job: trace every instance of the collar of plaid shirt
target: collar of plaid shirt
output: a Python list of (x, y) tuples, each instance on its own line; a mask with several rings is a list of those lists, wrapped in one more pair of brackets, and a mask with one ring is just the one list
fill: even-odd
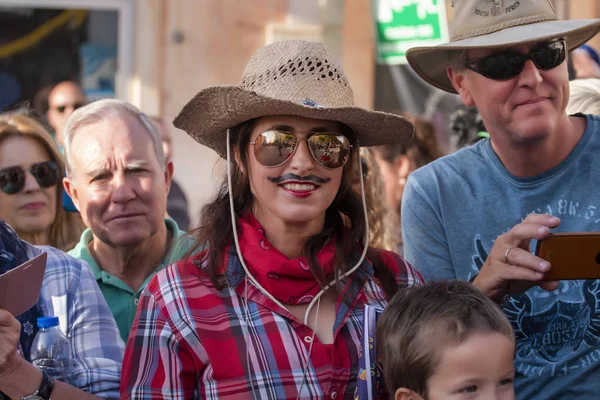
[[(365, 259), (357, 270), (349, 277), (342, 281), (343, 285), (343, 290), (339, 297), (338, 304), (339, 308), (334, 326), (334, 336), (337, 335), (339, 328), (353, 307), (360, 303), (364, 303), (366, 299), (362, 293), (364, 282), (373, 277), (374, 271), (372, 264), (369, 260)], [(246, 275), (242, 267), (237, 253), (235, 247), (228, 248), (227, 263), (227, 271), (226, 278), (229, 286), (235, 289), (236, 293), (243, 299), (246, 283), (242, 284), (245, 280)], [(254, 285), (250, 285), (250, 288), (248, 296), (250, 301), (254, 301), (279, 313), (286, 316), (287, 318), (296, 319), (289, 311), (280, 307), (259, 291)], [(356, 260), (361, 255), (356, 251), (349, 259)], [(261, 263), (266, 264), (271, 263), (269, 257), (264, 257)], [(320, 289), (317, 282), (317, 291)], [(341, 301), (346, 298), (348, 301)]]

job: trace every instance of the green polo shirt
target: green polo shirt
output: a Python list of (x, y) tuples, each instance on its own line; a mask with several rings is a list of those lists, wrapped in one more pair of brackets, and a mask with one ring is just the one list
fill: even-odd
[(149, 281), (153, 278), (156, 273), (171, 264), (178, 261), (184, 257), (194, 242), (184, 231), (181, 231), (175, 221), (167, 218), (165, 222), (168, 230), (173, 234), (173, 238), (171, 248), (165, 259), (145, 281), (138, 291), (134, 292), (129, 286), (117, 277), (110, 274), (101, 269), (91, 254), (88, 247), (93, 238), (92, 231), (88, 228), (82, 234), (79, 243), (67, 253), (75, 258), (81, 259), (87, 262), (93, 272), (99, 286), (116, 321), (122, 338), (126, 343), (136, 314), (139, 298)]

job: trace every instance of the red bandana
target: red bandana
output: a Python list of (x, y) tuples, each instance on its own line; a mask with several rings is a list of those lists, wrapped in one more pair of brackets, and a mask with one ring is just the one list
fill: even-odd
[[(246, 264), (253, 277), (272, 295), (278, 300), (283, 303), (296, 305), (309, 303), (321, 289), (319, 284), (310, 269), (306, 257), (301, 257), (293, 259), (289, 259), (272, 246), (266, 238), (263, 229), (252, 213), (248, 213), (240, 219), (240, 230), (239, 241), (240, 249)], [(333, 264), (335, 253), (335, 240), (331, 239), (316, 256), (326, 276), (331, 276), (333, 272)]]

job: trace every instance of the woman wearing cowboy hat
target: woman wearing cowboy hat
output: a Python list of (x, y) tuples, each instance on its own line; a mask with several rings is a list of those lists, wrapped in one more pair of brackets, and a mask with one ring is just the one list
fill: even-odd
[(228, 160), (228, 175), (214, 201), (202, 209), (203, 226), (197, 232), (198, 246), (206, 246), (206, 250), (159, 273), (149, 285), (141, 302), (125, 356), (122, 390), (123, 398), (250, 398), (255, 399), (352, 398), (356, 380), (364, 305), (384, 306), (397, 289), (423, 282), (418, 273), (396, 254), (367, 247), (368, 229), (364, 204), (351, 186), (360, 147), (387, 144), (409, 139), (414, 127), (402, 117), (353, 107), (353, 93), (342, 70), (325, 47), (317, 43), (294, 41), (276, 43), (259, 50), (249, 61), (240, 86), (207, 88), (198, 93), (178, 115), (174, 124)]

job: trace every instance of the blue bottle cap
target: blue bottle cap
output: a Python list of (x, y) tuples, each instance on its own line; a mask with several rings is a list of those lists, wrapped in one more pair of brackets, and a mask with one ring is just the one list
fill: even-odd
[(57, 326), (59, 325), (59, 321), (58, 317), (54, 316), (47, 316), (43, 317), (38, 317), (37, 322), (38, 328), (47, 328)]

